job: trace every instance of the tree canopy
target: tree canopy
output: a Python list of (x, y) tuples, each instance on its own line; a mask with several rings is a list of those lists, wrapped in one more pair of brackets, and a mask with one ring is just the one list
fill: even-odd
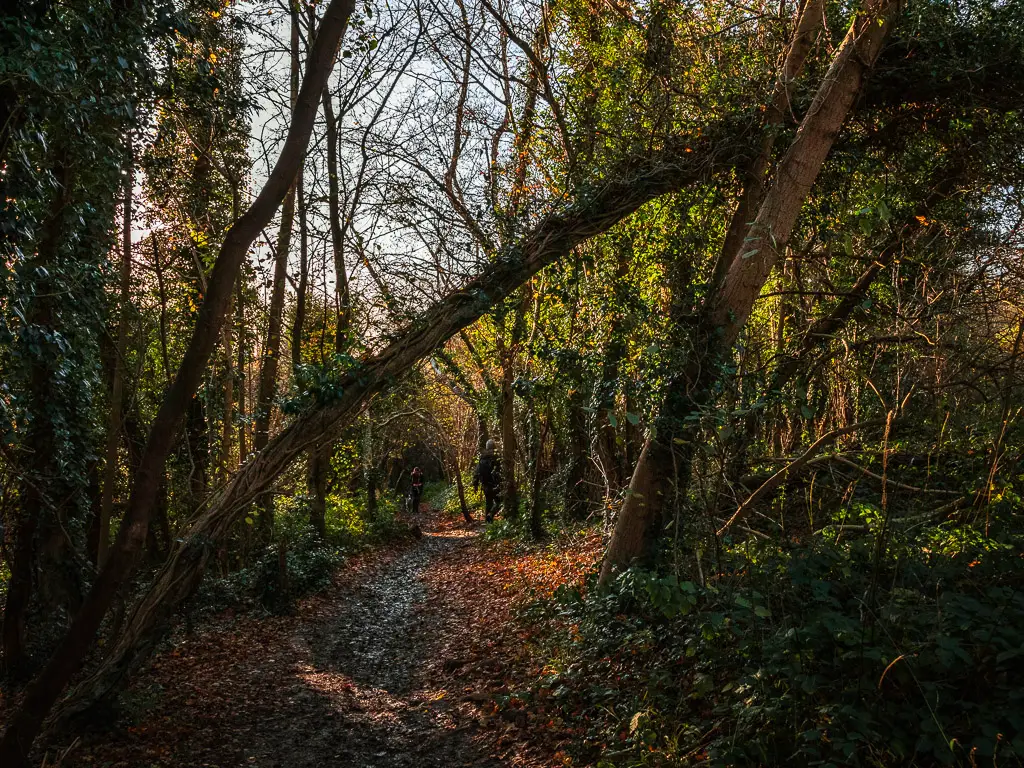
[[(302, 579), (288, 568), (395, 534), (412, 466), (449, 485), (467, 523), (484, 500), (470, 486), (488, 439), (496, 442), (501, 513), (492, 535), (538, 539), (585, 527), (601, 533), (604, 558), (584, 591), (563, 590), (536, 620), (576, 625), (586, 647), (552, 633), (548, 652), (590, 680), (611, 646), (666, 628), (637, 658), (651, 703), (618, 752), (581, 738), (594, 765), (688, 764), (698, 753), (724, 764), (766, 763), (910, 765), (1024, 759), (1024, 705), (1010, 678), (1021, 653), (1021, 388), (1024, 135), (1024, 5), (1018, 0), (736, 3), (729, 0), (400, 0), (384, 3), (343, 0), (37, 0), (0, 3), (0, 455), (4, 675), (17, 697), (0, 743), (3, 765), (27, 765), (34, 747), (96, 722), (187, 607), (242, 573), (268, 610), (289, 611)], [(712, 717), (655, 675), (683, 647), (688, 691), (721, 690)], [(577, 711), (600, 707), (599, 695), (578, 693)]]

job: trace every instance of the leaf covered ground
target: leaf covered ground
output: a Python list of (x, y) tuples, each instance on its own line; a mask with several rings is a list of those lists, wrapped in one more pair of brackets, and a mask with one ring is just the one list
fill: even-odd
[(516, 620), (516, 608), (567, 583), (579, 583), (597, 558), (599, 540), (588, 535), (541, 544), (484, 543), (479, 528), (423, 513), (423, 538), (352, 559), (340, 570), (329, 589), (301, 603), (294, 617), (226, 616), (188, 636), (180, 635), (139, 675), (126, 695), (123, 719), (108, 732), (91, 734), (68, 749), (61, 765), (135, 768), (139, 766), (302, 768), (317, 766), (544, 766), (566, 764), (562, 748), (574, 735), (546, 716), (542, 701), (526, 706), (512, 682), (532, 672), (529, 623)]

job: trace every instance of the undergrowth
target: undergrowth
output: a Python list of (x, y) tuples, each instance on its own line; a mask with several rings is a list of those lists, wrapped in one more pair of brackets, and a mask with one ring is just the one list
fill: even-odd
[(359, 498), (329, 495), (326, 513), (326, 539), (322, 539), (310, 528), (308, 499), (301, 496), (281, 498), (276, 504), (274, 540), (253, 550), (246, 566), (222, 576), (205, 579), (190, 609), (190, 619), (229, 609), (258, 609), (277, 614), (291, 613), (299, 599), (320, 591), (330, 585), (333, 574), (348, 555), (410, 535), (410, 526), (399, 519), (397, 512), (401, 500), (388, 493), (378, 500), (376, 514), (370, 516), (365, 510), (365, 502)]
[(524, 619), (545, 628), (536, 651), (544, 670), (523, 695), (573, 734), (572, 764), (597, 766), (740, 765), (857, 766), (1024, 765), (1024, 563), (1020, 536), (986, 537), (957, 525), (914, 537), (894, 537), (880, 554), (874, 536), (850, 540), (826, 533), (798, 546), (753, 539), (734, 544), (722, 554), (719, 572), (703, 585), (677, 576), (670, 567), (623, 572), (608, 590), (598, 591), (593, 577), (586, 589), (560, 589), (553, 598), (530, 605)]

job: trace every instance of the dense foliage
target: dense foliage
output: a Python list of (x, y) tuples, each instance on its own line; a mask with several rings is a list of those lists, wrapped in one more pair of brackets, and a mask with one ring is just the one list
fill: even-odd
[(1022, 542), (1022, 176), (1024, 172), (1024, 5), (1018, 0), (759, 3), (589, 0), (232, 3), (227, 0), (0, 2), (0, 458), (4, 675), (25, 700), (0, 746), (0, 759), (23, 759), (56, 700), (77, 679), (62, 711), (103, 711), (178, 614), (241, 606), (288, 613), (298, 597), (323, 587), (347, 552), (411, 532), (405, 498), (414, 465), (426, 470), (431, 504), (469, 519), (482, 516), (472, 470), (489, 440), (497, 442), (502, 512), (488, 537), (543, 537), (564, 524), (598, 527), (609, 545), (593, 584), (531, 607), (546, 674), (522, 685), (581, 731), (574, 759), (589, 764), (993, 765), (1024, 761)]

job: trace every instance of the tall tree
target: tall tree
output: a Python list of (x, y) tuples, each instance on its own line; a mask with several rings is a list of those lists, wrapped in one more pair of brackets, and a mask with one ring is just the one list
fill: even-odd
[[(779, 165), (773, 182), (744, 241), (744, 249), (727, 267), (721, 289), (709, 296), (699, 337), (692, 346), (697, 351), (690, 370), (669, 383), (656, 437), (647, 441), (632, 476), (628, 495), (619, 516), (602, 565), (601, 580), (605, 584), (616, 571), (636, 559), (662, 527), (662, 511), (668, 503), (666, 496), (672, 480), (685, 483), (690, 461), (676, 459), (677, 441), (687, 444), (674, 425), (680, 415), (692, 413), (704, 403), (720, 369), (717, 361), (732, 347), (770, 273), (789, 241), (797, 216), (879, 53), (889, 28), (894, 5), (886, 0), (871, 0), (854, 19), (825, 76), (792, 143)], [(799, 37), (790, 52), (801, 50)]]
[(305, 76), (299, 92), (288, 135), (280, 155), (261, 192), (246, 211), (230, 229), (213, 268), (194, 331), (183, 361), (152, 425), (114, 547), (68, 631), (41, 674), (32, 682), (0, 741), (0, 762), (18, 768), (27, 764), (27, 756), (47, 714), (72, 675), (77, 671), (95, 639), (95, 634), (118, 590), (130, 575), (146, 540), (148, 525), (167, 454), (218, 340), (241, 264), (249, 248), (290, 190), (312, 131), (315, 114), (353, 8), (352, 0), (333, 0), (324, 12), (323, 20), (308, 57)]

